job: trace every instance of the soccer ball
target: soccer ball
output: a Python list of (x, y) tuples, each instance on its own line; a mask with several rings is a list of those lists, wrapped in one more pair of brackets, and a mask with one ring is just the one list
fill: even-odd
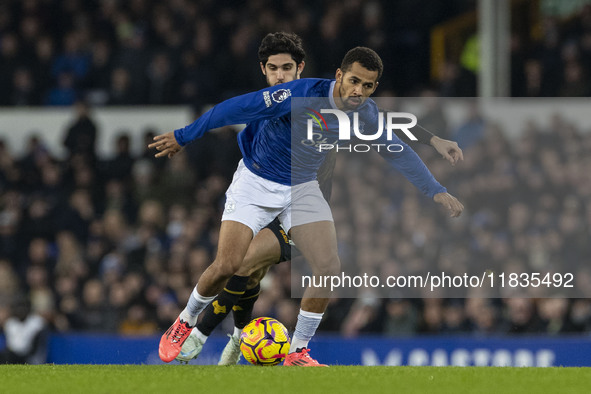
[(289, 352), (290, 344), (290, 339), (286, 327), (281, 323), (275, 319), (267, 317), (261, 317), (251, 321), (242, 331), (240, 339), (240, 348), (243, 355), (248, 362), (254, 365), (269, 366), (276, 365), (283, 361)]

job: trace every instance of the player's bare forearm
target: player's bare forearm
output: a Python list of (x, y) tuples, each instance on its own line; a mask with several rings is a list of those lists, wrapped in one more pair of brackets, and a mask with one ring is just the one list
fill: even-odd
[(155, 157), (166, 157), (171, 158), (183, 148), (180, 145), (177, 141), (174, 135), (174, 132), (169, 132), (154, 137), (154, 142), (148, 145), (148, 149), (155, 149), (160, 152), (155, 154)]
[(456, 217), (460, 216), (464, 208), (463, 204), (455, 197), (448, 193), (439, 193), (434, 195), (433, 200), (438, 203), (444, 206), (450, 213), (450, 217)]
[(463, 160), (463, 153), (461, 149), (455, 141), (446, 140), (436, 136), (433, 136), (430, 141), (430, 144), (435, 148), (437, 152), (441, 154), (443, 158), (447, 160), (454, 166), (458, 162)]

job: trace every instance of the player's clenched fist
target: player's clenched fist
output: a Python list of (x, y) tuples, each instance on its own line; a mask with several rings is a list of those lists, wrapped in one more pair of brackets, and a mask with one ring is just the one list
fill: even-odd
[(169, 132), (164, 134), (160, 135), (154, 137), (154, 143), (148, 145), (148, 148), (152, 149), (154, 148), (160, 152), (155, 154), (155, 157), (161, 157), (168, 156), (168, 158), (171, 158), (183, 148), (177, 142), (173, 132)]
[(433, 199), (435, 202), (440, 204), (447, 208), (450, 212), (452, 217), (458, 217), (462, 212), (464, 208), (463, 204), (453, 196), (448, 193), (439, 193), (434, 195)]

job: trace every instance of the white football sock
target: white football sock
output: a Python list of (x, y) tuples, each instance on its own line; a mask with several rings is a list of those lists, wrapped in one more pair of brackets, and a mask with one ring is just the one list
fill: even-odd
[(299, 349), (306, 347), (307, 348), (309, 342), (314, 335), (320, 323), (324, 313), (317, 313), (305, 311), (300, 309), (295, 330), (292, 339), (289, 353), (292, 353)]
[(208, 336), (202, 333), (198, 328), (194, 328), (193, 331), (194, 331), (196, 336), (203, 342), (201, 343), (205, 343), (208, 338)]
[(188, 301), (187, 305), (180, 315), (181, 320), (188, 322), (191, 327), (195, 326), (197, 322), (197, 317), (205, 308), (216, 296), (206, 297), (200, 295), (197, 290), (197, 286), (195, 286)]
[(238, 328), (239, 327), (234, 327), (234, 330), (232, 336), (238, 338), (240, 338), (241, 332), (242, 334), (242, 329)]

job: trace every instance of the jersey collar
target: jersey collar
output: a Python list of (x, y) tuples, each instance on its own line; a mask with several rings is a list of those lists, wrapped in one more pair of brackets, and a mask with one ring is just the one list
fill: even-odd
[(333, 96), (335, 84), (336, 84), (336, 80), (333, 80), (330, 85), (328, 98), (329, 96), (329, 102), (333, 109), (338, 109), (334, 100), (334, 96)]

